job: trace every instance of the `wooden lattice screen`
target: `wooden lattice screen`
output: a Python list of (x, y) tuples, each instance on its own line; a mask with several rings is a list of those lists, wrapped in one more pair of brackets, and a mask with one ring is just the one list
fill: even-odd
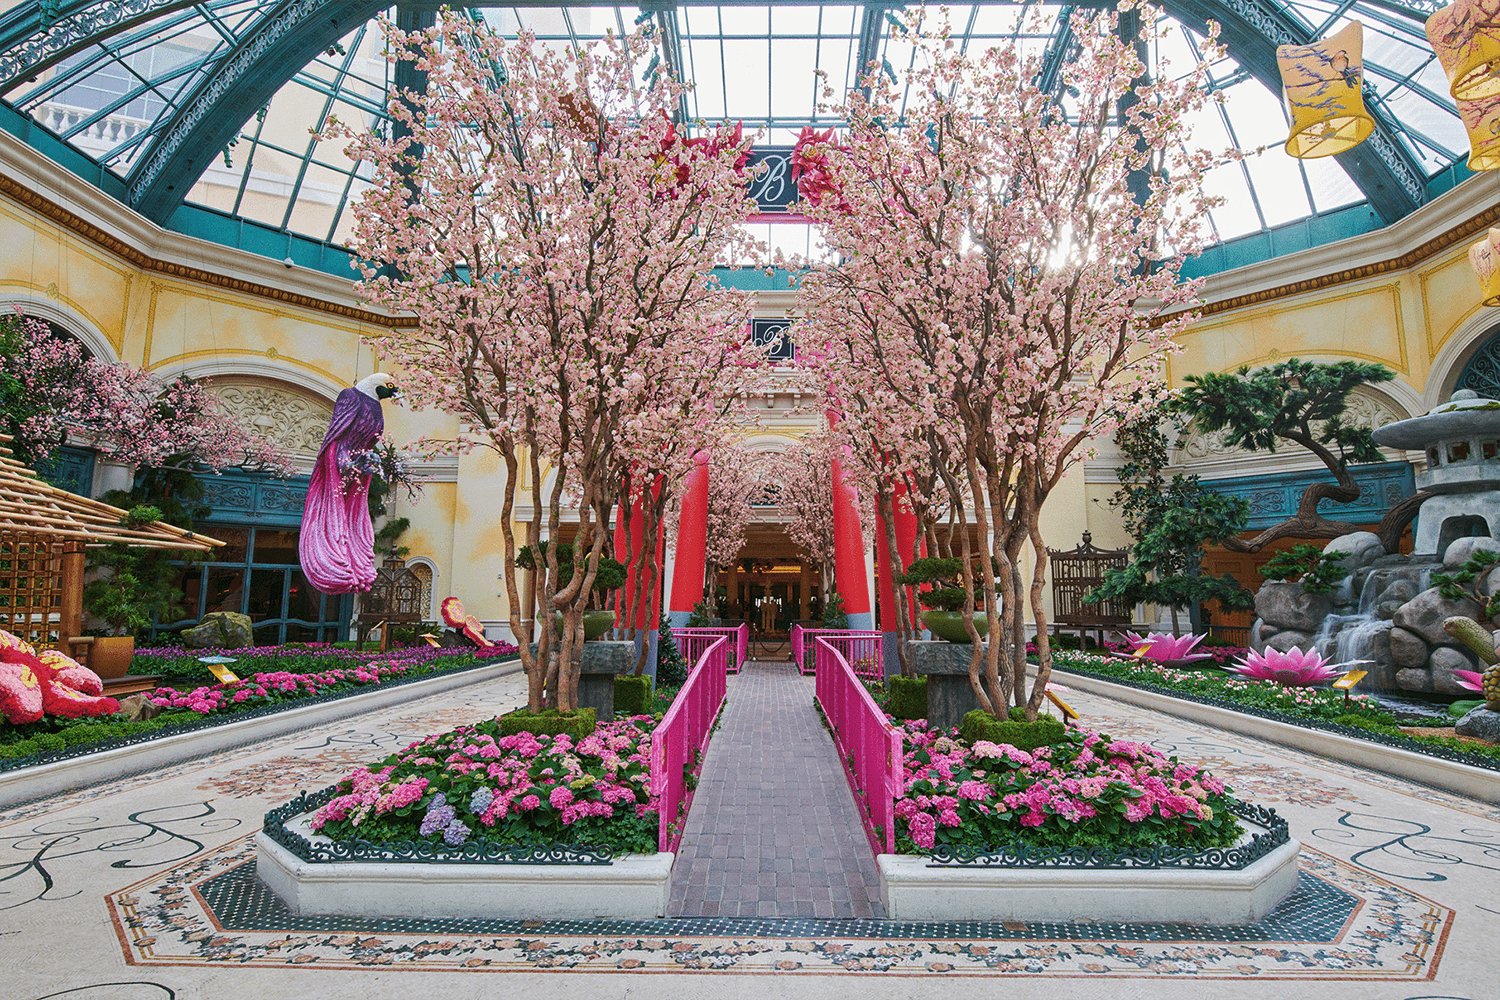
[[(360, 598), (359, 629), (358, 641), (361, 647), (368, 632), (381, 623), (389, 625), (419, 623), (424, 619), (424, 612), (429, 603), (430, 592), (420, 577), (398, 560), (386, 559), (378, 570), (370, 590)], [(382, 632), (382, 648), (389, 645), (389, 628)]]
[(0, 534), (0, 626), (39, 648), (65, 648), (67, 640), (79, 634), (81, 621), (82, 549), (80, 544), (31, 534), (6, 532)]
[(1117, 600), (1089, 603), (1084, 601), (1084, 597), (1103, 583), (1106, 572), (1111, 569), (1124, 568), (1128, 563), (1128, 550), (1104, 550), (1093, 546), (1090, 532), (1085, 531), (1079, 546), (1071, 550), (1048, 550), (1053, 600), (1053, 620), (1056, 625), (1084, 632), (1098, 631), (1102, 640), (1104, 630), (1128, 627), (1132, 621), (1134, 609), (1129, 603)]

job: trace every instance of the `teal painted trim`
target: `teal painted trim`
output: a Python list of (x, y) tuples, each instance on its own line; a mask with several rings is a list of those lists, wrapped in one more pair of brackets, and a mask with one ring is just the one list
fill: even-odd
[(724, 287), (745, 291), (787, 291), (796, 289), (796, 274), (784, 268), (776, 268), (769, 275), (765, 268), (739, 267), (737, 268), (715, 268), (714, 273)]
[(280, 261), (290, 258), (296, 266), (353, 281), (359, 277), (352, 266), (353, 256), (345, 247), (289, 232), (267, 224), (229, 214), (219, 210), (193, 204), (178, 205), (167, 223), (167, 229), (192, 237)]
[(96, 453), (92, 450), (63, 445), (48, 461), (38, 463), (37, 473), (47, 482), (57, 487), (85, 497), (91, 496), (96, 462)]
[(241, 525), (294, 528), (300, 526), (310, 476), (296, 476), (279, 479), (260, 473), (226, 471), (219, 474), (201, 473), (194, 476), (205, 490), (201, 503), (210, 508), (210, 512), (200, 523), (230, 523)]
[(97, 161), (79, 151), (35, 121), (7, 103), (0, 102), (0, 128), (24, 142), (53, 161), (118, 201), (123, 202), (127, 192), (124, 181)]
[[(1306, 488), (1316, 482), (1335, 482), (1328, 472), (1312, 471), (1202, 480), (1202, 484), (1220, 494), (1244, 499), (1251, 506), (1246, 528), (1260, 530), (1287, 520), (1293, 515)], [(1361, 497), (1352, 503), (1340, 504), (1323, 501), (1318, 512), (1328, 518), (1362, 524), (1378, 522), (1386, 511), (1415, 492), (1413, 467), (1407, 462), (1389, 462), (1353, 467), (1351, 471), (1362, 489)]]
[(1275, 258), (1376, 231), (1384, 227), (1385, 223), (1370, 205), (1362, 203), (1228, 241), (1207, 249), (1187, 262), (1181, 271), (1186, 278), (1206, 277)]

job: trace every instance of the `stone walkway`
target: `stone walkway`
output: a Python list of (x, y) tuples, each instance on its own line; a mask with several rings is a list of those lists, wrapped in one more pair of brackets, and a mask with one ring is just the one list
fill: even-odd
[(882, 917), (875, 864), (834, 747), (813, 706), (813, 679), (796, 674), (789, 663), (750, 662), (729, 684), (726, 714), (710, 745), (673, 873), (669, 915), (708, 917)]

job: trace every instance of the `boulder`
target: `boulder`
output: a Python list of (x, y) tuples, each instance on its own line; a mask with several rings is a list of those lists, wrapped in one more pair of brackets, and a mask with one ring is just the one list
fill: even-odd
[(1493, 711), (1481, 705), (1472, 710), (1459, 720), (1455, 727), (1455, 732), (1459, 735), (1483, 740), (1493, 743), (1500, 743), (1500, 712)]
[(1289, 630), (1279, 631), (1265, 642), (1267, 647), (1286, 652), (1295, 646), (1304, 651), (1312, 649), (1314, 644), (1314, 637), (1312, 633)]
[(1420, 636), (1432, 645), (1440, 645), (1448, 642), (1449, 638), (1443, 628), (1443, 621), (1450, 616), (1480, 617), (1481, 609), (1475, 602), (1466, 598), (1455, 601), (1444, 598), (1435, 586), (1419, 594), (1396, 611), (1393, 617), (1395, 624)]
[(1430, 657), (1430, 648), (1424, 639), (1412, 632), (1400, 627), (1393, 627), (1389, 633), (1389, 645), (1392, 662), (1398, 667), (1425, 671)]
[(198, 624), (181, 632), (181, 639), (185, 645), (194, 648), (209, 648), (232, 649), (243, 648), (255, 645), (251, 619), (246, 615), (234, 612), (211, 612), (204, 615)]
[(1396, 685), (1399, 690), (1418, 692), (1427, 692), (1431, 690), (1431, 675), (1426, 669), (1407, 668), (1398, 670), (1396, 674)]
[(1390, 644), (1392, 628), (1382, 628), (1370, 636), (1361, 657), (1371, 661), (1356, 669), (1366, 669), (1369, 674), (1369, 686), (1377, 690), (1389, 690), (1395, 686), (1396, 669), (1391, 652)]
[(1477, 552), (1489, 552), (1500, 555), (1500, 540), (1486, 536), (1476, 536), (1456, 539), (1449, 544), (1443, 555), (1443, 565), (1450, 569), (1461, 565)]
[(1492, 596), (1500, 591), (1500, 566), (1497, 566), (1481, 579), (1479, 583), (1480, 592), (1487, 596)]
[(1326, 554), (1342, 554), (1344, 557), (1340, 565), (1346, 572), (1351, 573), (1369, 566), (1381, 557), (1387, 554), (1379, 538), (1375, 533), (1367, 531), (1356, 531), (1336, 538), (1329, 542), (1322, 551)]
[(1262, 585), (1255, 596), (1255, 611), (1266, 623), (1276, 628), (1308, 633), (1315, 633), (1332, 610), (1333, 602), (1331, 594), (1306, 594), (1299, 583), (1270, 581)]
[(1481, 669), (1476, 656), (1465, 650), (1450, 646), (1442, 646), (1433, 651), (1430, 661), (1430, 670), (1432, 681), (1432, 690), (1438, 693), (1472, 698), (1473, 692), (1457, 683), (1453, 676), (1453, 670), (1472, 670)]
[(162, 712), (163, 708), (154, 704), (148, 700), (147, 693), (143, 692), (126, 697), (120, 701), (120, 713), (129, 721), (145, 721), (153, 718)]

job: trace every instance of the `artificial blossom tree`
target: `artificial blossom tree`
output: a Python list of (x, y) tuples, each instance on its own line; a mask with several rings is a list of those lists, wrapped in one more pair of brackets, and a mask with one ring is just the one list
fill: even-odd
[[(403, 368), (403, 386), (414, 400), (444, 409), (460, 419), (455, 449), (482, 446), (499, 455), (505, 475), (493, 514), (503, 538), (502, 583), (527, 675), (529, 709), (576, 708), (585, 607), (608, 542), (610, 517), (621, 494), (674, 472), (661, 465), (663, 443), (674, 441), (683, 467), (704, 446), (735, 385), (734, 371), (755, 364), (747, 338), (749, 298), (717, 284), (711, 271), (716, 261), (747, 256), (746, 140), (727, 126), (690, 138), (671, 121), (683, 88), (661, 72), (657, 43), (639, 33), (569, 50), (543, 45), (526, 32), (511, 42), (461, 14), (443, 11), (432, 28), (407, 34), (388, 26), (390, 59), (412, 61), (427, 75), (424, 91), (392, 94), (389, 136), (332, 122), (328, 131), (349, 139), (351, 157), (368, 162), (374, 183), (355, 206), (354, 245), (367, 300), (413, 318), (384, 337), (381, 351)], [(573, 546), (578, 569), (563, 585), (554, 545), (533, 572), (539, 622), (561, 614), (562, 630), (535, 628), (523, 605), (518, 550), (559, 536), (564, 507), (579, 512)]]
[[(1141, 58), (1158, 18), (1152, 8), (1074, 14), (1071, 26), (1077, 47), (1055, 90), (1042, 87), (1044, 52), (1006, 44), (975, 54), (919, 22), (905, 36), (914, 56), (904, 80), (874, 73), (833, 112), (848, 123), (840, 135), (806, 133), (798, 151), (799, 189), (835, 260), (815, 265), (801, 283), (800, 346), (826, 361), (835, 398), (877, 400), (893, 468), (926, 470), (949, 503), (965, 596), (964, 623), (973, 645), (968, 677), (981, 708), (1002, 717), (1013, 703), (1037, 715), (1052, 665), (1044, 599), (1048, 556), (1039, 516), (1048, 497), (1093, 441), (1153, 407), (1161, 394), (1164, 360), (1176, 335), (1191, 321), (1198, 284), (1181, 278), (1180, 266), (1204, 241), (1208, 206), (1200, 179), (1217, 157), (1191, 150), (1190, 119), (1211, 98), (1202, 61), (1151, 77)], [(1027, 687), (1027, 612), (1037, 632), (1038, 675)], [(990, 642), (982, 643), (973, 622), (978, 613), (987, 617)], [(1022, 580), (1027, 548), (1033, 563), (1028, 587)], [(1216, 46), (1210, 30), (1203, 55)]]

